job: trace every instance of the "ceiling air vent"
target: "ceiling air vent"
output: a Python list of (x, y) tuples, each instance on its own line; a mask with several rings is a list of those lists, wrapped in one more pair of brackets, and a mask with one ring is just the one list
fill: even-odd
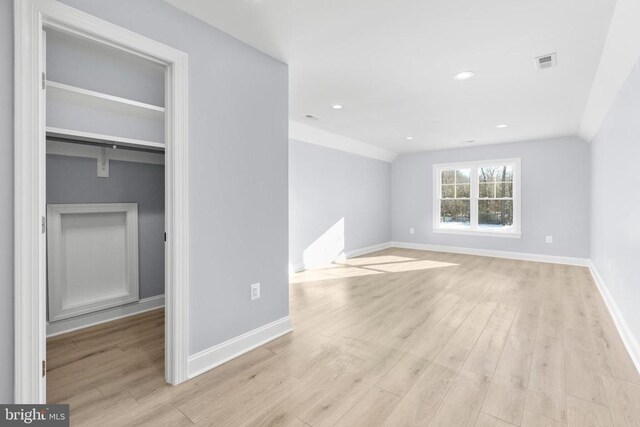
[(556, 52), (549, 54), (541, 56), (535, 58), (536, 68), (540, 70), (550, 68), (556, 66), (557, 62), (556, 57)]

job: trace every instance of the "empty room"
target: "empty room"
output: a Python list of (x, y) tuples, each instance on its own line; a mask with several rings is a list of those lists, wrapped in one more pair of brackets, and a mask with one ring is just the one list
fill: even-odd
[(640, 159), (640, 3), (636, 0), (447, 1), (281, 0), (0, 0), (0, 287), (0, 425), (101, 426), (640, 426), (640, 179), (636, 173)]

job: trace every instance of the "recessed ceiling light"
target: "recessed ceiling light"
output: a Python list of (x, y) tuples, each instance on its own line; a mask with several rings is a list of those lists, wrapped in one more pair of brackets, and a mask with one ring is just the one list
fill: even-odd
[(407, 135), (406, 140), (412, 140), (415, 139), (411, 136), (408, 136)]
[(506, 128), (509, 126), (505, 124), (500, 124), (495, 127), (497, 128), (501, 128), (499, 129)]
[(334, 104), (333, 106), (332, 104), (332, 109), (336, 110), (340, 110), (343, 109), (343, 105), (339, 104)]
[(474, 72), (472, 71), (464, 71), (456, 74), (452, 77), (456, 80), (465, 80), (470, 78), (474, 76)]

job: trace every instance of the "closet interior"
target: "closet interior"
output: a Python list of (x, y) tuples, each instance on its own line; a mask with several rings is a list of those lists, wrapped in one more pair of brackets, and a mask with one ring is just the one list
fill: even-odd
[[(82, 360), (89, 369), (116, 369), (117, 358), (143, 364), (147, 357), (150, 364), (162, 365), (164, 354), (164, 319), (162, 310), (165, 290), (165, 70), (164, 66), (114, 47), (58, 30), (47, 30), (43, 82), (46, 87), (46, 191), (47, 215), (45, 224), (47, 239), (47, 377), (49, 401), (61, 401), (82, 389), (82, 377), (64, 370), (71, 362)], [(155, 316), (152, 324), (135, 320), (141, 316)]]

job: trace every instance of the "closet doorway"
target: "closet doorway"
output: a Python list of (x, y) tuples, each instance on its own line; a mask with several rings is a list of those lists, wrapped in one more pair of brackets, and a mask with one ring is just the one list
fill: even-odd
[[(112, 316), (132, 314), (126, 310), (148, 310), (164, 292), (164, 353), (165, 381), (175, 385), (187, 379), (188, 214), (187, 209), (187, 57), (184, 53), (52, 0), (21, 0), (15, 2), (15, 106), (15, 399), (16, 403), (46, 403), (46, 336), (57, 334), (108, 320)], [(118, 57), (131, 59), (118, 64)]]

